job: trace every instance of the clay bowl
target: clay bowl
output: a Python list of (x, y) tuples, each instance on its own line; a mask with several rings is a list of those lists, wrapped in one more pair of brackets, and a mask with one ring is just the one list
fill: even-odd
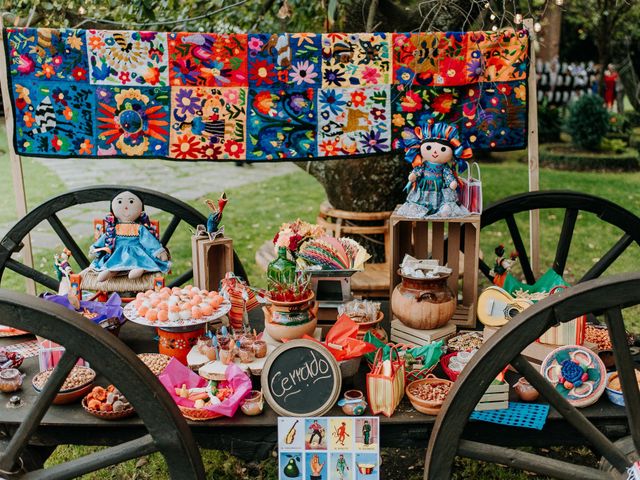
[(412, 394), (410, 390), (416, 386), (423, 384), (435, 385), (440, 384), (449, 384), (451, 387), (454, 383), (449, 380), (438, 378), (431, 374), (426, 377), (426, 378), (412, 382), (406, 387), (405, 392), (414, 408), (420, 412), (429, 415), (438, 415), (439, 412), (444, 402), (433, 402), (424, 400)]
[[(55, 405), (62, 405), (76, 402), (84, 397), (91, 391), (96, 374), (93, 370), (88, 367), (80, 367), (82, 368), (86, 368), (92, 372), (92, 379), (83, 385), (81, 385), (72, 389), (60, 390), (52, 402)], [(32, 381), (32, 385), (35, 391), (39, 393), (42, 391), (36, 384), (36, 380), (39, 374), (36, 374)]]
[(286, 325), (277, 324), (269, 321), (265, 321), (265, 330), (270, 337), (277, 341), (282, 341), (284, 338), (289, 340), (302, 338), (305, 334), (312, 336), (317, 326), (317, 320), (315, 317), (303, 324), (290, 326)]

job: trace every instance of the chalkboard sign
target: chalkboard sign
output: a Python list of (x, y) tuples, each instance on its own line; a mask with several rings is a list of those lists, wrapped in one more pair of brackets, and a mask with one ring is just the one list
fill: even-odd
[(320, 416), (327, 412), (337, 402), (341, 386), (341, 374), (338, 364), (332, 354), (323, 346), (310, 340), (299, 339), (287, 342), (279, 347), (267, 358), (261, 374), (261, 383), (263, 394), (268, 403), (278, 414), (286, 416)]

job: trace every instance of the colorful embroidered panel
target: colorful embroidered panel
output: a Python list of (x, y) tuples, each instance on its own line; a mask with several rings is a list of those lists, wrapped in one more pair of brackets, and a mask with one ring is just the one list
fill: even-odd
[(526, 148), (528, 52), (529, 44), (527, 31), (408, 33), (253, 34), (173, 33), (55, 29), (10, 29), (4, 31), (15, 124), (15, 149), (20, 155), (57, 157), (143, 157), (182, 160), (243, 160), (260, 161), (340, 158), (389, 152), (404, 128), (433, 120), (454, 123), (475, 150), (502, 150)]

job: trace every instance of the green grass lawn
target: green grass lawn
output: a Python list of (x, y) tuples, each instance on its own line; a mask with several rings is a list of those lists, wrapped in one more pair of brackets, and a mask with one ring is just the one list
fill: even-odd
[[(294, 220), (299, 217), (314, 222), (320, 204), (325, 196), (321, 185), (306, 173), (301, 171), (259, 183), (228, 190), (229, 203), (225, 212), (224, 225), (249, 275), (250, 281), (257, 285), (263, 284), (263, 275), (255, 263), (255, 252), (265, 241), (270, 240), (282, 222)], [(621, 205), (640, 216), (640, 173), (579, 173), (542, 169), (540, 182), (542, 189), (566, 189), (589, 193), (603, 197)], [(592, 215), (584, 214), (579, 218), (567, 266), (566, 279), (572, 281), (578, 279), (621, 235), (612, 228), (604, 228), (602, 223)], [(512, 159), (518, 155), (505, 155), (510, 159), (504, 163), (485, 163), (482, 167), (485, 206), (505, 196), (527, 191), (527, 166)], [(244, 463), (225, 453), (214, 451), (202, 451), (209, 478), (221, 479), (244, 478), (275, 478), (275, 466), (272, 460), (260, 465)], [(26, 182), (31, 208), (46, 198), (60, 192), (62, 184), (55, 174), (25, 158)], [(151, 455), (146, 464), (137, 466), (133, 461), (86, 476), (92, 479), (121, 478), (134, 479), (161, 478), (166, 472), (163, 460), (157, 455)], [(542, 212), (541, 255), (543, 270), (550, 265), (555, 254), (555, 247), (562, 223), (562, 215), (558, 212)], [(458, 462), (457, 478), (533, 478), (527, 474), (467, 460)], [(170, 245), (177, 273), (189, 267), (191, 256), (189, 228), (183, 226), (175, 234)], [(509, 241), (506, 227), (483, 230), (481, 245), (488, 263), (492, 261), (494, 247), (499, 243)], [(0, 219), (5, 222), (15, 218), (10, 175), (0, 176), (4, 194), (0, 199)], [(640, 269), (640, 252), (635, 245), (615, 263), (610, 271), (620, 272)], [(48, 463), (53, 464), (87, 453), (93, 449), (77, 446), (60, 446)], [(36, 253), (36, 263), (43, 268), (49, 268), (53, 249)], [(21, 289), (23, 283), (19, 278), (8, 276), (3, 279), (3, 287)], [(526, 215), (518, 218), (523, 238), (527, 236)], [(9, 172), (8, 156), (4, 155), (0, 157), (0, 168), (5, 172)], [(640, 323), (635, 312), (628, 327), (637, 330)], [(219, 192), (212, 180), (210, 197), (216, 198)], [(206, 210), (200, 199), (191, 203), (204, 213)], [(78, 240), (85, 248), (90, 242), (89, 237)], [(581, 456), (586, 451), (573, 449), (573, 456)], [(402, 478), (422, 478), (417, 473)], [(169, 218), (161, 216), (161, 220), (165, 226)], [(506, 243), (508, 251), (514, 247)], [(97, 217), (105, 212), (96, 212)]]

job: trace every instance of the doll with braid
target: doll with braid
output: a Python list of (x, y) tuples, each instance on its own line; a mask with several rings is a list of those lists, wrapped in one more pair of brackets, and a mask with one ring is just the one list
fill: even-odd
[(124, 191), (117, 194), (111, 203), (111, 212), (105, 219), (105, 231), (95, 243), (90, 247), (90, 255), (95, 256), (90, 268), (98, 273), (98, 281), (104, 281), (120, 274), (127, 274), (130, 279), (137, 279), (147, 272), (158, 272), (167, 273), (170, 267), (169, 254), (152, 232), (149, 219), (145, 212), (142, 200), (132, 192)]

